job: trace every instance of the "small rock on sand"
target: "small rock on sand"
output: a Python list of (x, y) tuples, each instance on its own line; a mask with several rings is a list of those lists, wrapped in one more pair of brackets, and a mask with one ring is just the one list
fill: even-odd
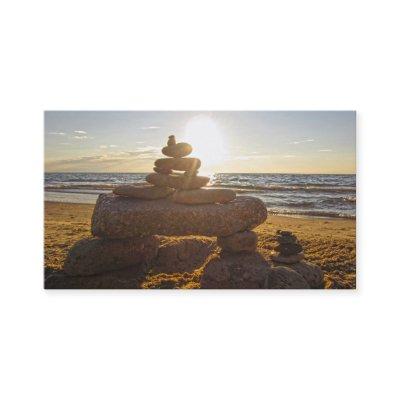
[(324, 287), (324, 274), (321, 268), (313, 264), (304, 262), (287, 265), (287, 267), (292, 269), (302, 276), (312, 289), (319, 289)]
[(269, 270), (267, 278), (265, 282), (265, 288), (272, 289), (310, 289), (309, 285), (303, 277), (298, 273), (292, 269), (287, 267), (281, 266), (276, 266), (278, 267), (273, 267)]
[(113, 191), (114, 194), (134, 198), (151, 200), (164, 198), (168, 196), (173, 194), (175, 190), (173, 188), (165, 187), (160, 187), (149, 185), (138, 186), (136, 185), (123, 185), (116, 187)]
[(246, 231), (242, 232), (239, 232), (229, 236), (221, 237), (221, 236), (217, 238), (217, 244), (221, 247), (223, 251), (232, 252), (239, 252), (243, 251), (248, 252), (252, 252), (256, 251), (258, 238), (257, 234), (253, 231)]
[(236, 194), (233, 190), (227, 189), (197, 189), (193, 190), (183, 190), (175, 192), (173, 199), (174, 202), (184, 204), (203, 204), (222, 203), (226, 203), (231, 201), (236, 198)]
[(268, 271), (270, 267), (267, 261), (258, 253), (253, 253), (221, 254), (213, 256), (208, 262), (205, 267), (200, 283), (202, 289), (256, 289), (263, 288), (267, 277)]
[(68, 254), (64, 264), (64, 272), (70, 275), (92, 275), (133, 266), (140, 263), (148, 263), (156, 257), (159, 245), (159, 238), (155, 236), (146, 237), (144, 238), (119, 240), (114, 240), (95, 238), (82, 239), (73, 245)]

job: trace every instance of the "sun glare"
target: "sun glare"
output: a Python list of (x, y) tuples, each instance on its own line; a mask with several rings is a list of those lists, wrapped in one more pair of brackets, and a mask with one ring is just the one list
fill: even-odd
[(193, 149), (193, 152), (191, 156), (199, 158), (202, 163), (201, 170), (212, 171), (212, 167), (214, 167), (219, 163), (223, 161), (226, 151), (223, 134), (216, 123), (212, 118), (205, 116), (198, 116), (189, 120), (186, 126), (185, 131), (184, 141), (192, 145)]

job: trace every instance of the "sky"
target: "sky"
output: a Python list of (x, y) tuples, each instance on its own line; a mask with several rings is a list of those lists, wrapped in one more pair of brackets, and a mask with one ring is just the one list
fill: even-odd
[(165, 146), (169, 135), (174, 134), (178, 142), (184, 141), (193, 145), (193, 152), (190, 156), (199, 157), (203, 163), (199, 172), (254, 173), (333, 173), (344, 174), (356, 172), (356, 114), (352, 111), (270, 111), (200, 112), (140, 111), (45, 111), (45, 172), (151, 172), (156, 159), (163, 157), (160, 149)]

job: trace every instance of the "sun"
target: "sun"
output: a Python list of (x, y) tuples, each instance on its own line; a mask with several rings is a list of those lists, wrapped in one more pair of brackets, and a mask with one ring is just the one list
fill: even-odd
[(212, 168), (223, 161), (226, 153), (226, 147), (224, 141), (224, 137), (217, 123), (210, 117), (205, 116), (197, 116), (189, 120), (186, 126), (183, 140), (193, 146), (193, 152), (191, 156), (199, 158), (202, 163), (201, 169), (205, 170), (212, 171)]

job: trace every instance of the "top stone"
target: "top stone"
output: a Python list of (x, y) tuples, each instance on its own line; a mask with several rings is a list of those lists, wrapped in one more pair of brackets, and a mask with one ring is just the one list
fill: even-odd
[(263, 202), (256, 198), (248, 196), (241, 196), (230, 202), (225, 204), (188, 205), (175, 203), (169, 198), (150, 201), (119, 196), (112, 194), (102, 194), (98, 198), (92, 217), (92, 233), (96, 236), (117, 239), (155, 235), (176, 236), (196, 235), (209, 236), (227, 236), (235, 233), (254, 228), (264, 222), (267, 217), (267, 210)]

